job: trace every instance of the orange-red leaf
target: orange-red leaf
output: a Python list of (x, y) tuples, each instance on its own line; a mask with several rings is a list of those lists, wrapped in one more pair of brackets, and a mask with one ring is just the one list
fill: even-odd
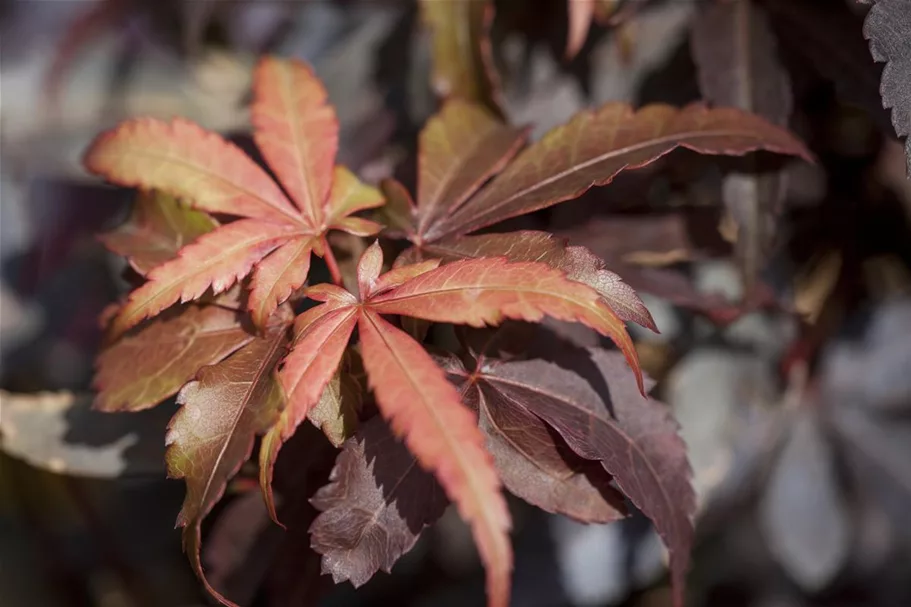
[(547, 315), (562, 321), (580, 322), (611, 338), (624, 354), (631, 368), (635, 371), (640, 388), (644, 395), (643, 381), (637, 354), (623, 322), (594, 289), (584, 284), (569, 280), (564, 273), (543, 263), (526, 262), (510, 263), (501, 257), (457, 261), (422, 274), (389, 291), (370, 300), (368, 305), (375, 311), (385, 314), (399, 314), (439, 322), (466, 324), (476, 327), (498, 324), (505, 318), (537, 322)]
[(461, 515), (471, 526), (479, 552), (487, 570), (488, 599), (490, 607), (507, 607), (509, 602), (512, 553), (509, 538), (510, 518), (491, 457), (484, 447), (484, 437), (477, 425), (477, 419), (460, 401), (459, 394), (420, 344), (373, 312), (366, 310), (360, 316), (359, 326), (365, 367), (381, 413), (388, 420), (395, 434), (402, 438), (424, 468), (434, 472), (450, 499), (456, 504)]
[(327, 103), (327, 91), (309, 66), (302, 62), (269, 57), (261, 60), (254, 74), (254, 101), (251, 110), (255, 141), (267, 162), (298, 206), (305, 220), (312, 226), (318, 227), (322, 222), (333, 179), (333, 168), (338, 147), (338, 121), (333, 107)]
[(154, 316), (174, 303), (188, 301), (198, 298), (211, 287), (216, 294), (226, 290), (238, 280), (246, 276), (254, 265), (267, 254), (295, 234), (288, 225), (266, 223), (255, 219), (244, 219), (223, 226), (201, 237), (193, 243), (181, 249), (178, 257), (155, 268), (148, 275), (149, 281), (134, 291), (115, 319), (111, 330), (116, 336), (146, 318)]
[(417, 203), (418, 207), (418, 232), (422, 232), (440, 217), (453, 212), (491, 176), (499, 172), (524, 144), (528, 130), (507, 126), (498, 120), (482, 107), (460, 100), (452, 100), (446, 104), (440, 112), (429, 120), (420, 135), (419, 146)]
[(625, 103), (609, 103), (596, 110), (578, 113), (569, 122), (550, 131), (539, 141), (521, 153), (509, 167), (450, 217), (430, 230), (424, 240), (436, 240), (448, 235), (464, 234), (506, 219), (577, 197), (594, 185), (606, 185), (622, 170), (644, 166), (680, 146), (705, 154), (742, 155), (750, 151), (764, 150), (811, 159), (811, 154), (802, 143), (787, 131), (755, 115), (732, 108), (709, 109), (696, 103), (681, 109), (661, 104), (651, 105), (635, 111)]
[(295, 327), (301, 331), (294, 341), (294, 347), (285, 360), (279, 375), (287, 397), (287, 406), (263, 439), (260, 451), (260, 481), (268, 509), (273, 519), (277, 521), (271, 486), (274, 464), (282, 444), (288, 440), (313, 407), (317, 404), (325, 388), (337, 370), (356, 322), (356, 310), (349, 306), (332, 309), (333, 303), (324, 304), (305, 313), (307, 320), (303, 327)]
[(118, 185), (159, 190), (185, 200), (198, 209), (216, 213), (281, 220), (295, 219), (297, 212), (272, 179), (235, 145), (189, 121), (176, 119), (169, 123), (149, 118), (137, 118), (122, 123), (114, 129), (100, 135), (87, 151), (84, 162), (88, 170)]
[(288, 241), (257, 265), (252, 279), (248, 305), (254, 322), (259, 327), (264, 327), (271, 315), (281, 303), (287, 300), (294, 291), (303, 286), (307, 279), (310, 266), (310, 258), (313, 242), (311, 237), (305, 236)]
[(637, 323), (653, 330), (657, 329), (649, 312), (635, 291), (615, 273), (606, 269), (605, 262), (585, 247), (568, 245), (566, 240), (546, 232), (524, 231), (489, 234), (448, 239), (425, 245), (421, 251), (448, 261), (469, 258), (504, 256), (511, 262), (528, 261), (541, 262), (566, 273), (568, 278), (588, 285), (595, 288), (621, 319)]
[(173, 395), (204, 366), (215, 364), (252, 340), (254, 336), (243, 328), (241, 314), (215, 305), (202, 306), (188, 305), (181, 308), (175, 308), (172, 313), (163, 315), (138, 330), (135, 335), (128, 335), (100, 354), (98, 358), (94, 386), (98, 392), (93, 406), (102, 411), (139, 411), (153, 406)]

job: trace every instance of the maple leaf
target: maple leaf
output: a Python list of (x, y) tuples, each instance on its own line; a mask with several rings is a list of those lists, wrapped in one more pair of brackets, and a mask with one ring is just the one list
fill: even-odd
[(908, 41), (911, 36), (911, 10), (906, 0), (876, 0), (867, 15), (863, 30), (864, 36), (869, 40), (870, 50), (875, 62), (886, 62), (882, 75), (880, 89), (883, 107), (891, 110), (891, 117), (895, 132), (901, 138), (905, 138), (907, 173), (911, 179), (911, 84), (911, 48)]
[[(509, 394), (498, 389), (496, 384), (487, 380), (484, 374), (472, 377), (458, 357), (452, 355), (442, 363), (454, 384), (460, 388), (464, 402), (479, 414), (479, 425), (486, 438), (486, 444), (492, 455), (500, 478), (511, 493), (549, 512), (563, 514), (583, 522), (609, 523), (624, 517), (626, 512), (622, 495), (611, 486), (611, 477), (601, 466), (577, 456), (554, 431), (538, 418), (514, 402)], [(485, 366), (486, 354), (481, 353), (475, 362), (480, 368)]]
[[(703, 153), (738, 155), (761, 149), (811, 158), (803, 144), (786, 131), (752, 114), (731, 108), (710, 109), (695, 104), (680, 110), (664, 105), (652, 105), (635, 112), (623, 103), (608, 103), (596, 111), (580, 113), (567, 124), (554, 129), (513, 159), (527, 132), (506, 126), (481, 108), (451, 100), (421, 133), (417, 202), (411, 200), (406, 190), (395, 181), (387, 181), (381, 186), (395, 208), (393, 229), (416, 245), (395, 264), (438, 256), (445, 260), (502, 255), (511, 261), (542, 261), (597, 289), (619, 317), (654, 329), (653, 321), (636, 293), (589, 251), (543, 233), (524, 232), (497, 235), (465, 236), (472, 231), (579, 196), (591, 186), (608, 184), (620, 171), (644, 166), (680, 146)], [(622, 323), (610, 336), (619, 345), (630, 340)], [(484, 186), (484, 182), (505, 166), (504, 170)], [(484, 162), (472, 161), (476, 155)]]
[[(469, 259), (438, 267), (439, 260), (399, 267), (381, 275), (383, 255), (377, 242), (363, 253), (357, 267), (358, 297), (337, 286), (325, 284), (308, 289), (307, 296), (324, 303), (301, 314), (296, 321), (294, 344), (279, 373), (289, 401), (280, 418), (265, 437), (260, 455), (261, 481), (270, 511), (274, 514), (270, 485), (272, 468), (282, 442), (288, 439), (316, 404), (337, 369), (356, 323), (369, 386), (373, 388), (380, 412), (426, 470), (432, 471), (472, 528), (482, 559), (488, 569), (488, 592), (492, 606), (507, 605), (512, 557), (508, 541), (509, 518), (499, 481), (474, 414), (462, 403), (459, 393), (447, 380), (444, 372), (417, 341), (379, 316), (391, 314), (478, 327), (500, 324), (505, 318), (539, 322), (546, 315), (560, 320), (580, 322), (605, 335), (614, 335), (622, 322), (593, 288), (567, 279), (564, 273), (539, 262), (510, 263), (504, 258)], [(621, 345), (632, 366), (639, 368), (631, 342)]]
[(146, 275), (152, 268), (174, 258), (182, 247), (216, 228), (219, 224), (205, 213), (189, 209), (178, 200), (168, 195), (153, 191), (140, 194), (128, 221), (112, 231), (98, 237), (108, 249), (126, 258), (139, 274)]
[(94, 407), (103, 411), (137, 411), (149, 408), (172, 396), (204, 366), (215, 364), (253, 340), (255, 336), (243, 327), (243, 314), (215, 305), (200, 305), (191, 303), (176, 307), (153, 319), (102, 352), (97, 359), (94, 386), (97, 391)]
[(490, 40), (490, 30), (494, 16), (494, 8), (489, 0), (468, 1), (458, 0), (421, 0), (419, 5), (423, 22), (431, 33), (433, 66), (432, 84), (436, 93), (443, 98), (456, 98), (483, 103), (489, 109), (501, 115), (503, 103), (499, 89), (500, 84), (494, 68)]
[(87, 169), (119, 185), (156, 190), (177, 197), (199, 211), (242, 217), (203, 235), (179, 251), (178, 257), (153, 268), (147, 275), (148, 281), (134, 291), (113, 321), (112, 333), (119, 334), (174, 304), (199, 298), (209, 289), (219, 294), (254, 270), (248, 306), (256, 325), (263, 329), (273, 311), (307, 280), (311, 252), (332, 255), (325, 241), (326, 231), (336, 229), (362, 234), (375, 232), (380, 227), (364, 219), (349, 217), (352, 213), (383, 204), (379, 191), (359, 183), (347, 168), (333, 166), (338, 144), (338, 125), (334, 110), (326, 102), (325, 90), (310, 68), (301, 62), (266, 58), (258, 64), (254, 77), (254, 102), (251, 110), (256, 144), (290, 197), (290, 201), (276, 182), (236, 146), (190, 122), (179, 119), (167, 123), (147, 118), (133, 119), (98, 137), (84, 156)]
[(274, 422), (284, 405), (282, 388), (273, 370), (288, 341), (288, 323), (282, 322), (278, 321), (269, 326), (264, 336), (257, 338), (220, 363), (202, 369), (195, 380), (185, 385), (178, 395), (178, 403), (183, 405), (168, 426), (166, 459), (170, 478), (185, 478), (187, 493), (176, 524), (183, 527), (184, 548), (197, 575), (211, 594), (226, 605), (235, 605), (218, 593), (206, 580), (200, 560), (201, 522), (224, 492), (228, 480), (236, 474), (242, 463), (249, 458), (256, 435), (264, 433)]
[(310, 527), (313, 548), (323, 555), (323, 570), (330, 573), (336, 583), (348, 580), (356, 587), (363, 585), (379, 570), (390, 572), (396, 561), (413, 547), (424, 527), (434, 522), (443, 514), (448, 501), (433, 475), (425, 472), (405, 446), (395, 438), (388, 426), (380, 417), (375, 417), (361, 426), (355, 437), (346, 442), (330, 477), (331, 482), (316, 493), (311, 503), (321, 512)]
[(492, 403), (491, 413), (504, 405), (535, 416), (557, 431), (569, 447), (582, 458), (599, 461), (624, 493), (650, 518), (670, 551), (670, 563), (676, 604), (682, 606), (684, 583), (693, 537), (692, 517), (695, 510), (695, 495), (689, 480), (691, 475), (684, 444), (666, 406), (651, 399), (644, 402), (628, 377), (621, 357), (616, 353), (595, 348), (579, 349), (557, 339), (542, 330), (543, 338), (529, 348), (529, 353), (538, 357), (525, 360), (500, 360), (483, 356), (477, 357), (477, 367), (460, 373), (459, 381)]
[[(696, 18), (691, 33), (691, 45), (698, 70), (700, 88), (705, 99), (715, 105), (736, 107), (753, 112), (780, 126), (787, 125), (792, 109), (792, 99), (788, 75), (776, 57), (776, 40), (765, 13), (750, 0), (735, 0), (731, 2), (707, 4)], [(726, 175), (723, 187), (723, 200), (737, 228), (737, 254), (748, 289), (751, 289), (772, 242), (775, 219), (780, 211), (787, 187), (784, 171), (761, 167), (752, 156), (740, 164), (744, 170)]]

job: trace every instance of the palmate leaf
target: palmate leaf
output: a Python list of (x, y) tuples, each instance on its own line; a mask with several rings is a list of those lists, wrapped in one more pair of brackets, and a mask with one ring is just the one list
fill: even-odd
[(480, 427), (486, 438), (486, 444), (494, 459), (498, 474), (508, 490), (515, 495), (549, 512), (563, 514), (583, 522), (609, 523), (622, 518), (626, 512), (622, 495), (611, 486), (611, 476), (598, 464), (583, 459), (571, 451), (562, 439), (541, 420), (512, 401), (509, 395), (487, 380), (483, 374), (473, 377), (457, 357), (451, 355), (444, 365), (452, 382), (460, 388), (464, 402), (478, 412)]
[(891, 117), (895, 132), (898, 136), (905, 139), (905, 146), (908, 175), (911, 179), (911, 4), (906, 0), (876, 0), (865, 20), (863, 32), (870, 45), (870, 51), (875, 61), (886, 62), (883, 72), (880, 89), (883, 107), (891, 110)]
[(102, 411), (138, 411), (152, 407), (174, 394), (204, 366), (215, 364), (254, 339), (254, 335), (243, 327), (243, 314), (215, 305), (186, 304), (157, 317), (102, 352), (97, 359), (94, 387), (98, 392), (93, 407)]
[(188, 121), (176, 120), (169, 123), (143, 118), (128, 121), (97, 138), (84, 157), (87, 169), (119, 185), (159, 190), (201, 211), (243, 217), (204, 235), (182, 249), (178, 257), (155, 267), (148, 275), (148, 282), (133, 292), (113, 322), (112, 333), (119, 334), (176, 303), (196, 299), (209, 289), (218, 295), (255, 269), (249, 305), (255, 323), (263, 329), (273, 311), (306, 281), (310, 251), (325, 251), (325, 234), (328, 229), (344, 229), (361, 235), (379, 229), (374, 223), (347, 216), (356, 211), (382, 205), (381, 193), (358, 182), (351, 172), (333, 165), (337, 147), (338, 125), (320, 82), (305, 63), (266, 58), (256, 67), (253, 109), (254, 137), (263, 154), (293, 198), (291, 202), (268, 174), (234, 145)]
[(438, 260), (397, 268), (381, 276), (382, 251), (376, 242), (361, 257), (357, 270), (359, 297), (333, 285), (318, 285), (307, 290), (308, 297), (324, 303), (301, 314), (296, 321), (294, 345), (279, 374), (289, 401), (278, 422), (267, 432), (260, 455), (262, 487), (272, 514), (271, 471), (280, 447), (314, 408), (338, 368), (356, 322), (368, 381), (374, 391), (380, 412), (426, 470), (434, 472), (443, 489), (469, 523), (488, 571), (488, 589), (491, 605), (507, 605), (512, 556), (508, 541), (509, 519), (497, 474), (476, 419), (445, 375), (417, 341), (382, 318), (379, 314), (393, 314), (433, 321), (482, 326), (499, 323), (506, 318), (538, 322), (546, 315), (563, 320), (581, 322), (618, 341), (644, 390), (636, 354), (620, 320), (593, 288), (570, 280), (561, 272), (539, 262), (509, 263), (503, 258), (472, 259), (438, 267)]
[(572, 450), (584, 459), (600, 461), (619, 487), (652, 521), (670, 551), (670, 561), (676, 606), (683, 605), (684, 576), (688, 567), (693, 535), (692, 517), (695, 510), (695, 495), (689, 480), (691, 476), (684, 443), (677, 434), (677, 427), (665, 406), (653, 400), (643, 401), (626, 372), (619, 354), (597, 349), (581, 350), (550, 338), (538, 347), (543, 358), (503, 361), (482, 357), (477, 368), (464, 373), (462, 382), (475, 382), (482, 395), (499, 403), (507, 403), (541, 419), (558, 432)]
[[(482, 109), (451, 100), (421, 133), (418, 198), (414, 203), (401, 185), (391, 179), (382, 185), (389, 202), (392, 233), (409, 239), (416, 247), (396, 261), (396, 265), (437, 256), (447, 261), (482, 256), (503, 256), (512, 261), (541, 261), (567, 273), (570, 277), (597, 289), (618, 316), (654, 329), (653, 322), (635, 292), (605, 268), (604, 263), (583, 247), (567, 247), (565, 242), (543, 233), (524, 232), (513, 234), (466, 236), (471, 231), (576, 197), (593, 185), (605, 185), (620, 171), (642, 167), (680, 146), (704, 153), (738, 155), (761, 149), (810, 158), (805, 146), (786, 131), (753, 114), (734, 109), (708, 109), (697, 104), (680, 110), (664, 105), (652, 105), (635, 112), (626, 104), (610, 103), (593, 112), (581, 113), (567, 124), (551, 131), (540, 141), (531, 145), (510, 163), (524, 134), (496, 123), (496, 119)], [(506, 169), (477, 192), (483, 181), (506, 164)], [(470, 126), (489, 135), (473, 138), (465, 133)], [(484, 161), (481, 165), (470, 160), (472, 146)]]
[[(698, 70), (700, 89), (705, 99), (714, 105), (735, 107), (752, 112), (779, 126), (786, 126), (791, 114), (792, 96), (787, 72), (777, 59), (776, 39), (765, 13), (751, 0), (734, 0), (727, 2), (706, 4), (696, 18), (691, 33), (691, 45)], [(786, 192), (785, 172), (781, 170), (763, 169), (751, 158), (742, 163), (744, 171), (727, 174), (723, 188), (723, 200), (737, 228), (737, 254), (746, 284), (752, 286), (772, 242), (774, 224)]]
[(166, 454), (169, 476), (186, 480), (187, 492), (177, 523), (184, 528), (184, 546), (195, 571), (210, 593), (225, 604), (232, 605), (207, 583), (200, 560), (200, 526), (202, 520), (224, 493), (227, 482), (250, 456), (255, 436), (264, 432), (274, 423), (284, 404), (283, 389), (272, 371), (288, 342), (288, 323), (279, 321), (270, 326), (263, 337), (258, 338), (222, 362), (202, 369), (195, 380), (183, 387), (178, 396), (178, 403), (183, 405), (170, 423), (166, 440), (168, 447)]

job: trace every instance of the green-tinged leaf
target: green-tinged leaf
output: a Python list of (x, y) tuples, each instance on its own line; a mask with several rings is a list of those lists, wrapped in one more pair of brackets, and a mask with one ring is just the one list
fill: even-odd
[(358, 427), (359, 415), (363, 405), (363, 386), (349, 373), (339, 370), (330, 380), (326, 386), (317, 404), (310, 410), (308, 417), (311, 422), (320, 429), (335, 447), (340, 447), (345, 441), (353, 436)]
[(99, 237), (106, 247), (112, 251), (127, 258), (133, 268), (143, 276), (154, 267), (174, 258), (180, 248), (213, 229), (218, 225), (216, 221), (205, 213), (193, 210), (173, 197), (157, 192), (143, 192), (138, 196), (129, 220), (118, 228)]
[(437, 94), (444, 98), (454, 97), (482, 103), (498, 114), (502, 114), (498, 80), (494, 71), (490, 46), (489, 32), (493, 19), (493, 5), (487, 0), (420, 0), (421, 13), (425, 25), (431, 33), (433, 65), (432, 83)]
[(152, 407), (174, 394), (203, 367), (217, 363), (254, 339), (254, 335), (243, 327), (243, 314), (215, 305), (188, 304), (177, 308), (143, 325), (102, 352), (97, 359), (94, 386), (97, 391), (94, 407), (102, 411), (138, 411)]
[(419, 168), (417, 198), (418, 233), (422, 234), (438, 219), (455, 211), (489, 178), (503, 169), (525, 142), (528, 130), (506, 126), (482, 107), (459, 100), (452, 100), (446, 104), (440, 112), (429, 120), (421, 132), (419, 142)]

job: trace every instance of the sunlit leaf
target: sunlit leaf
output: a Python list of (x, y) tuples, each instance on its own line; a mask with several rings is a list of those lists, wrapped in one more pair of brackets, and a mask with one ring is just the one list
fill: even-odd
[(484, 437), (478, 428), (475, 416), (462, 404), (458, 393), (420, 344), (373, 312), (366, 311), (360, 316), (359, 327), (365, 367), (381, 413), (389, 422), (395, 434), (403, 439), (422, 467), (435, 473), (447, 495), (456, 505), (461, 515), (470, 525), (482, 560), (486, 567), (488, 600), (491, 607), (505, 607), (509, 604), (512, 552), (509, 540), (510, 517), (491, 457), (484, 447)]
[(242, 326), (243, 315), (219, 306), (190, 304), (174, 309), (139, 328), (134, 334), (128, 335), (102, 352), (97, 359), (94, 386), (98, 391), (94, 406), (101, 411), (137, 411), (151, 407), (173, 395), (203, 367), (217, 363), (252, 340), (255, 336)]

